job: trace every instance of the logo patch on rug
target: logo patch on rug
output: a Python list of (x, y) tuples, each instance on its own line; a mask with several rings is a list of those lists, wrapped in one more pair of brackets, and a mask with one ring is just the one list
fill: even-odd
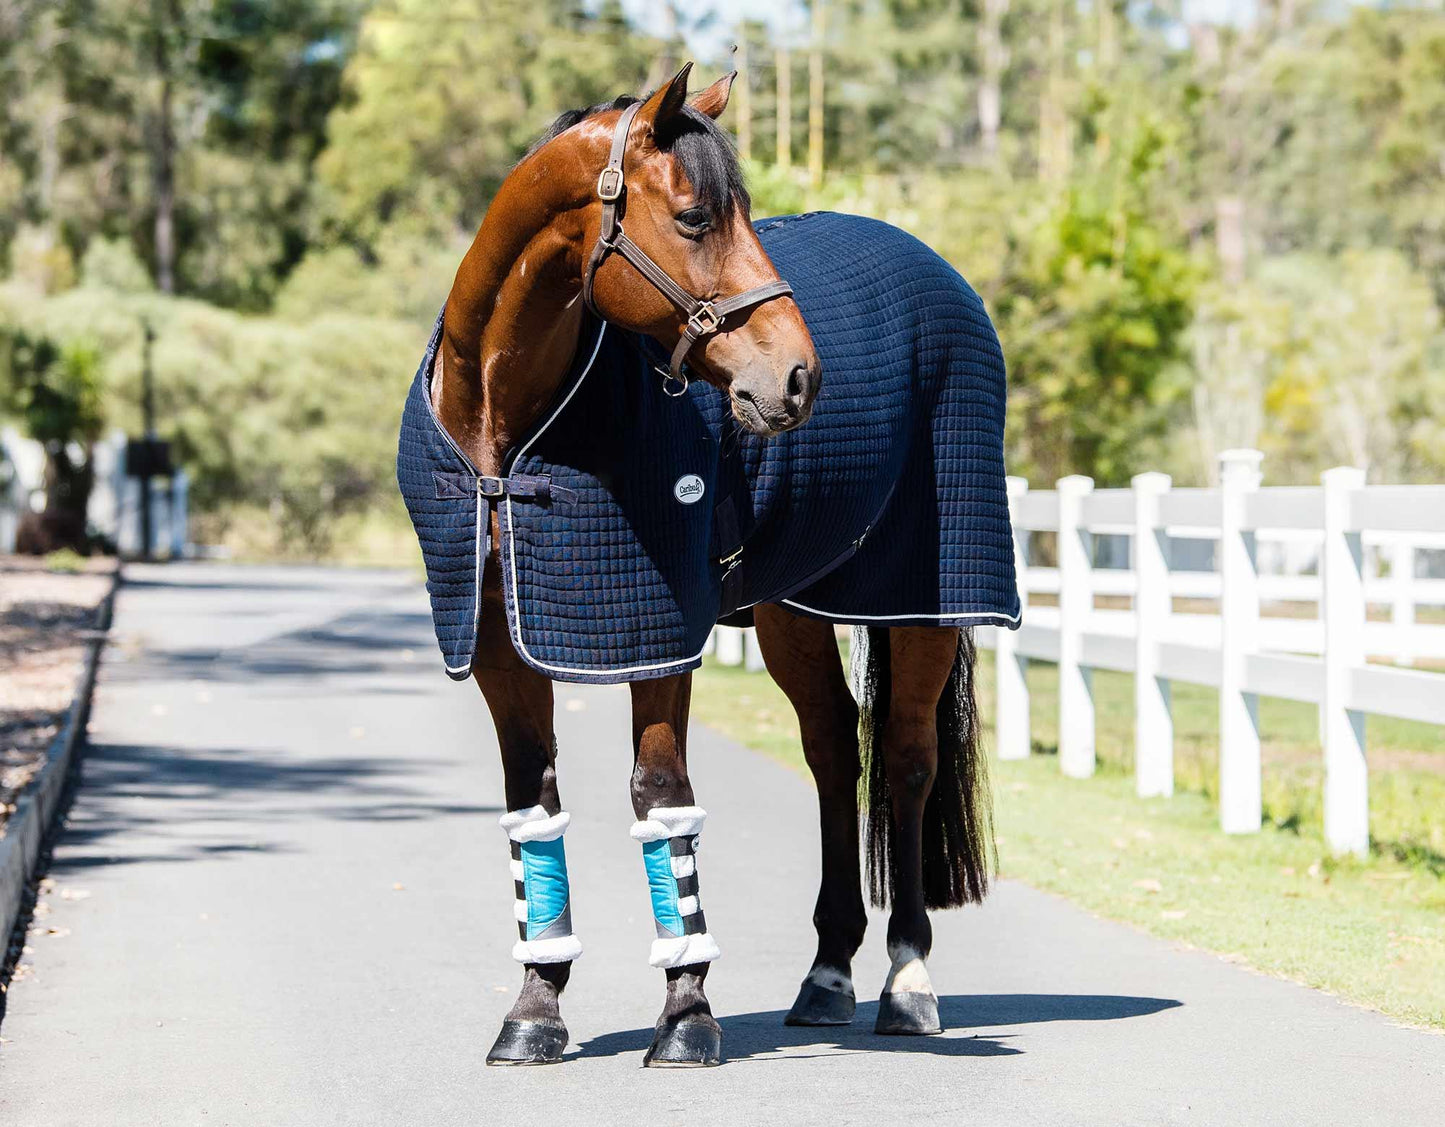
[(673, 488), (674, 497), (681, 503), (687, 505), (694, 504), (702, 498), (705, 488), (702, 478), (695, 474), (686, 474), (678, 479)]

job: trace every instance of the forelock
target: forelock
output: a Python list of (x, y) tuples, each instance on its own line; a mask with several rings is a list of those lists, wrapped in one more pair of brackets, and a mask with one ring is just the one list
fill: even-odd
[[(750, 200), (736, 151), (730, 138), (711, 117), (687, 105), (667, 122), (656, 138), (659, 148), (675, 157), (695, 194), (697, 205), (705, 209), (717, 220), (728, 218), (736, 206), (750, 211)], [(630, 95), (621, 95), (613, 100), (563, 112), (529, 148), (524, 159), (581, 121), (606, 112), (624, 109), (640, 100)]]

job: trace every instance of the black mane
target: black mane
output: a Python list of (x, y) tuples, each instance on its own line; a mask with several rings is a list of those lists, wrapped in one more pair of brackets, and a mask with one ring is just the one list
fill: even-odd
[[(657, 138), (659, 146), (675, 156), (696, 195), (698, 206), (705, 208), (716, 220), (728, 217), (735, 206), (750, 210), (750, 202), (736, 152), (730, 138), (713, 119), (686, 104), (667, 124)], [(527, 157), (580, 121), (604, 112), (623, 109), (640, 100), (630, 95), (621, 95), (615, 99), (585, 108), (564, 111), (527, 151)]]

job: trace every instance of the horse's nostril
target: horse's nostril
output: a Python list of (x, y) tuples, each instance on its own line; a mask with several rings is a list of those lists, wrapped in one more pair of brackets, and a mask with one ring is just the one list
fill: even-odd
[(798, 363), (790, 370), (787, 378), (785, 394), (789, 400), (794, 401), (800, 400), (806, 393), (808, 372), (806, 364)]

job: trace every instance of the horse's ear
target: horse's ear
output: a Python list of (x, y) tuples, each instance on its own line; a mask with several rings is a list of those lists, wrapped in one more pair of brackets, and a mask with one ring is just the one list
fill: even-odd
[(661, 87), (649, 97), (638, 114), (642, 121), (655, 129), (681, 110), (687, 99), (687, 80), (694, 63), (688, 61), (668, 83)]
[(697, 110), (715, 120), (723, 113), (728, 103), (731, 87), (738, 73), (734, 71), (720, 78), (692, 99), (691, 104)]

